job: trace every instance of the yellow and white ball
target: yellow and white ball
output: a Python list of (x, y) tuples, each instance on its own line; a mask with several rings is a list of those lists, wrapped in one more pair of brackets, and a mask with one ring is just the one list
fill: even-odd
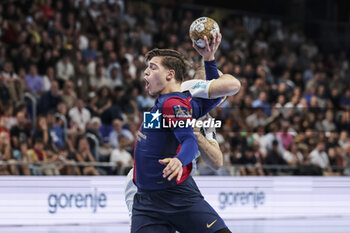
[(197, 46), (201, 48), (205, 48), (205, 44), (204, 37), (205, 35), (208, 39), (210, 45), (212, 39), (211, 34), (212, 32), (216, 37), (216, 32), (220, 32), (220, 29), (216, 21), (208, 17), (201, 17), (195, 20), (194, 20), (190, 27), (189, 33), (190, 35), (191, 40), (194, 41)]

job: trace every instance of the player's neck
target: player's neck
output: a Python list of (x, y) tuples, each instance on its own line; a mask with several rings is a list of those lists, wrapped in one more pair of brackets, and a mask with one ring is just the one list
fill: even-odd
[(174, 92), (181, 92), (181, 84), (179, 83), (176, 83), (169, 85), (164, 88), (161, 92), (160, 94), (162, 95)]

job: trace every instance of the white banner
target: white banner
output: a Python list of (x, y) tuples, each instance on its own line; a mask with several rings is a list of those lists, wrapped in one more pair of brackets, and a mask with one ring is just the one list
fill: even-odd
[(0, 177), (0, 225), (27, 224), (39, 225), (42, 224), (79, 224), (102, 223), (125, 222), (129, 221), (128, 213), (124, 199), (124, 189), (125, 177), (119, 177), (107, 176), (103, 177), (91, 176), (73, 176), (69, 177), (61, 176), (56, 177), (52, 176), (48, 177), (42, 176), (38, 177), (10, 176)]
[(268, 218), (290, 218), (329, 217), (350, 216), (350, 177), (197, 177), (196, 182), (205, 198), (224, 219), (238, 219), (257, 218), (261, 219)]
[[(124, 199), (124, 189), (125, 177), (108, 176), (102, 177), (93, 176), (85, 177), (45, 177), (3, 176), (0, 180), (0, 225), (18, 225), (27, 224), (31, 225), (50, 224), (76, 224), (128, 222), (129, 218)], [(292, 218), (338, 216), (350, 216), (350, 177), (214, 177), (194, 177), (204, 197), (225, 220), (237, 219), (268, 218)]]

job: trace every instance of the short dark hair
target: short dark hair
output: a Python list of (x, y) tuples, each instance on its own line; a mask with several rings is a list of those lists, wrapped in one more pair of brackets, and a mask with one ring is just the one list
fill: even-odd
[(157, 56), (163, 57), (161, 64), (167, 68), (175, 71), (175, 77), (176, 81), (180, 82), (184, 82), (183, 81), (187, 73), (188, 67), (189, 67), (189, 63), (180, 52), (170, 49), (161, 49), (155, 48), (147, 53), (145, 56), (145, 60), (148, 62), (149, 61), (154, 57), (159, 57)]
[(44, 139), (42, 137), (38, 136), (34, 138), (34, 144), (39, 144), (37, 143), (41, 144), (44, 144)]

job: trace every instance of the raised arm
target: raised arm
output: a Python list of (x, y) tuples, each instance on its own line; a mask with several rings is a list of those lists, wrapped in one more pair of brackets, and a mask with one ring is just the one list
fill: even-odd
[[(204, 79), (203, 75), (205, 75), (205, 79), (209, 81), (201, 80), (201, 85), (193, 86), (197, 88), (198, 97), (191, 92), (194, 97), (209, 98), (217, 98), (227, 96), (235, 95), (240, 90), (241, 84), (239, 80), (233, 76), (229, 74), (223, 74), (218, 70), (216, 65), (215, 54), (221, 42), (221, 34), (217, 32), (216, 37), (212, 34), (212, 43), (209, 45), (207, 37), (205, 40), (206, 45), (203, 49), (198, 47), (194, 42), (193, 46), (198, 53), (203, 57), (204, 62), (205, 74), (202, 72), (198, 76), (203, 79)], [(201, 92), (197, 87), (202, 87)], [(192, 81), (192, 84), (194, 80), (187, 81), (189, 82)]]
[(212, 80), (209, 86), (208, 93), (208, 98), (217, 98), (225, 96), (231, 96), (237, 94), (240, 89), (241, 85), (240, 81), (233, 76), (229, 74), (222, 74), (218, 79)]

